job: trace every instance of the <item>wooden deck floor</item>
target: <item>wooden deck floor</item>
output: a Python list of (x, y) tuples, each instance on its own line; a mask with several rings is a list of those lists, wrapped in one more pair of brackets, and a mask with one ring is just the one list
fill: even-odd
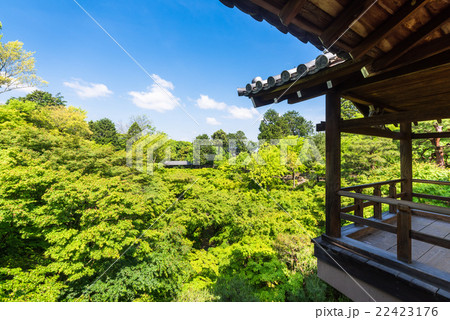
[[(412, 257), (413, 261), (416, 261), (445, 272), (450, 273), (450, 250), (448, 249), (436, 246), (416, 240), (412, 240)], [(375, 247), (395, 254), (397, 249), (396, 240), (396, 235), (389, 233), (373, 229), (371, 229), (372, 231), (368, 233), (358, 233), (354, 235), (349, 235), (352, 239), (358, 240)], [(412, 219), (412, 229), (418, 231), (447, 239), (450, 239), (450, 223), (438, 220), (435, 220), (428, 218), (413, 216)], [(394, 220), (388, 223), (396, 225), (396, 221)]]

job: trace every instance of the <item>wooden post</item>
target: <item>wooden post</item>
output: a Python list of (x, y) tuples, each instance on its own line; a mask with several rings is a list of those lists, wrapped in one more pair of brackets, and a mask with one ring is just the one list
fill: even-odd
[(409, 207), (403, 206), (399, 206), (399, 210), (397, 216), (397, 258), (402, 261), (409, 263), (411, 263), (412, 257), (411, 237), (410, 233), (411, 229), (411, 211)]
[[(356, 216), (364, 218), (364, 213), (363, 200), (359, 199), (354, 199), (354, 204), (356, 207), (354, 213)], [(358, 188), (354, 191), (357, 193), (359, 193), (361, 194), (363, 190), (362, 188)], [(357, 223), (355, 223), (355, 226), (361, 226), (361, 224)]]
[[(400, 141), (401, 173), (401, 178), (405, 180), (402, 183), (402, 191), (404, 194), (401, 200), (412, 201), (412, 194), (413, 190), (412, 185), (412, 155), (411, 122), (406, 123), (400, 123), (400, 131), (403, 137)], [(410, 263), (412, 254), (410, 233), (411, 227), (411, 212), (409, 207), (399, 206), (397, 216), (397, 259)]]
[[(395, 199), (396, 199), (397, 194), (397, 190), (396, 185), (395, 183), (391, 183), (389, 187), (389, 197)], [(396, 213), (397, 211), (397, 207), (394, 205), (389, 205), (389, 212), (392, 213)]]
[(412, 150), (411, 127), (411, 122), (407, 123), (400, 123), (400, 133), (404, 135), (404, 138), (400, 140), (400, 146), (401, 168), (401, 178), (405, 180), (402, 184), (401, 191), (406, 194), (403, 195), (402, 200), (412, 201), (412, 194), (413, 190), (412, 185), (412, 175), (413, 177), (412, 168)]
[(326, 95), (326, 234), (331, 237), (339, 238), (341, 235), (341, 221), (340, 217), (341, 201), (340, 197), (337, 193), (341, 187), (341, 139), (340, 128), (341, 110), (340, 95), (336, 92), (331, 92)]
[[(381, 220), (382, 218), (382, 204), (380, 203), (375, 203), (374, 206), (374, 218), (377, 219)], [(376, 196), (381, 197), (381, 186), (375, 186), (374, 189), (373, 195)]]

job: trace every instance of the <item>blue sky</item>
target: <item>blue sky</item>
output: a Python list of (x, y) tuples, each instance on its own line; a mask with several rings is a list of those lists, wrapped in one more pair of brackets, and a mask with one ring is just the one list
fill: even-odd
[[(18, 40), (22, 41), (26, 50), (35, 51), (37, 74), (50, 83), (43, 90), (56, 94), (60, 92), (71, 105), (77, 106), (87, 111), (89, 120), (97, 120), (106, 117), (118, 124), (127, 125), (131, 116), (147, 115), (159, 130), (167, 133), (174, 139), (190, 141), (203, 132), (210, 134), (219, 129), (229, 132), (243, 130), (250, 139), (256, 140), (259, 124), (258, 117), (266, 111), (268, 107), (253, 109), (250, 99), (237, 96), (236, 88), (244, 86), (256, 76), (267, 77), (314, 59), (320, 52), (310, 44), (304, 44), (292, 36), (283, 34), (266, 22), (258, 22), (236, 8), (229, 9), (217, 0), (151, 0), (98, 0), (94, 1), (76, 0), (149, 73), (144, 72), (73, 0), (16, 0), (3, 3), (0, 19), (3, 25), (3, 42)], [(322, 97), (295, 105), (279, 104), (273, 107), (280, 113), (295, 109), (308, 119), (316, 123), (324, 119), (324, 105)], [(25, 95), (25, 91), (15, 91), (0, 95), (0, 101), (5, 101), (11, 96)]]

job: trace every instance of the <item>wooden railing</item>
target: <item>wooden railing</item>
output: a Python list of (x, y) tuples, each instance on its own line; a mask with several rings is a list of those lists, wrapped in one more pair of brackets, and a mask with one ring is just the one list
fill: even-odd
[[(411, 229), (411, 215), (418, 215), (450, 222), (450, 208), (426, 204), (403, 200), (397, 200), (405, 195), (401, 193), (397, 194), (397, 184), (405, 180), (393, 180), (383, 182), (361, 185), (343, 188), (338, 193), (339, 196), (354, 198), (354, 204), (341, 209), (340, 218), (344, 220), (353, 222), (357, 225), (362, 225), (370, 227), (397, 235), (397, 259), (411, 263), (412, 255), (411, 239), (419, 240), (434, 245), (450, 249), (450, 240), (423, 233)], [(397, 226), (382, 221), (382, 207), (383, 203), (389, 205), (389, 212), (395, 214), (397, 218)], [(446, 197), (413, 193), (412, 196), (415, 197), (450, 202), (450, 198)], [(449, 182), (413, 179), (413, 183), (423, 183), (450, 186)], [(373, 218), (364, 218), (364, 208), (373, 206)], [(389, 195), (382, 197), (381, 187), (389, 184)], [(373, 195), (363, 194), (364, 190), (373, 188)], [(348, 214), (351, 212), (355, 214)]]

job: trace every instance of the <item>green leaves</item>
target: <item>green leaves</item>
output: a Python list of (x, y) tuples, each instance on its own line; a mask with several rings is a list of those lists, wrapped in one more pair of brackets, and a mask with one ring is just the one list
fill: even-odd
[[(0, 93), (20, 88), (44, 85), (47, 83), (36, 75), (34, 52), (28, 52), (23, 49), (23, 43), (19, 41), (12, 41), (5, 43), (0, 43)], [(1, 41), (2, 36), (0, 36)]]

